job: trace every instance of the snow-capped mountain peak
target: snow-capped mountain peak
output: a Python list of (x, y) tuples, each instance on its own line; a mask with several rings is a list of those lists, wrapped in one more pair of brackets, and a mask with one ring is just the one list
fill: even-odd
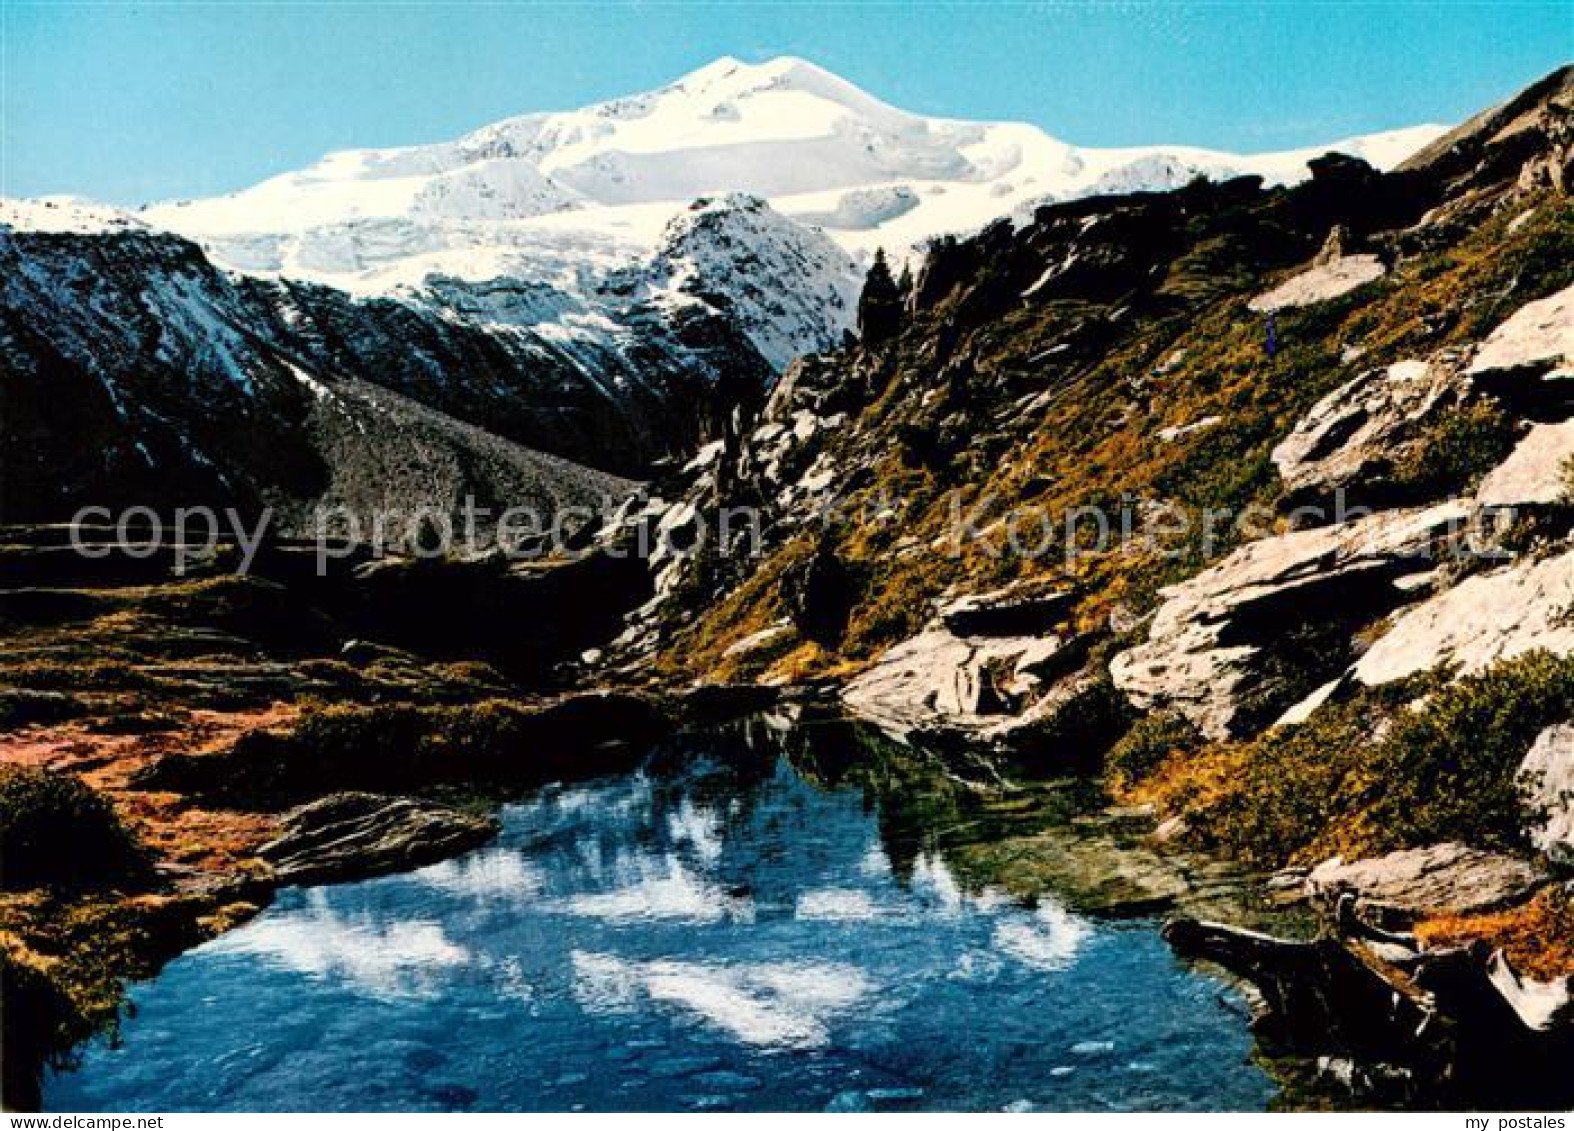
[[(529, 262), (577, 240), (594, 254), (649, 254), (667, 221), (696, 197), (742, 192), (765, 198), (781, 213), (827, 229), (848, 251), (861, 256), (882, 245), (898, 253), (939, 233), (964, 231), (1043, 202), (1101, 191), (1169, 187), (1179, 179), (1256, 172), (1275, 182), (1299, 179), (1315, 149), (1244, 157), (1181, 146), (1099, 149), (1069, 146), (1032, 125), (927, 118), (895, 108), (807, 60), (786, 56), (753, 65), (725, 56), (656, 90), (565, 112), (533, 113), (500, 121), (447, 143), (332, 153), (313, 165), (224, 197), (152, 206), (144, 218), (202, 241), (218, 259), (242, 270), (315, 278), (360, 290), (383, 291), (420, 281), (414, 271), (436, 271), (466, 277)], [(1335, 147), (1390, 165), (1436, 134), (1434, 127), (1338, 142)], [(467, 261), (452, 252), (486, 252)]]
[(784, 218), (760, 198), (734, 194), (714, 200), (702, 198), (672, 219), (663, 232), (661, 247), (653, 261), (650, 282), (670, 293), (704, 299), (717, 295), (744, 334), (771, 364), (780, 370), (797, 357), (836, 347), (840, 329), (854, 316), (862, 277), (856, 262), (824, 233)]
[[(807, 60), (786, 56), (755, 64), (722, 57), (658, 89), (569, 111), (524, 114), (477, 129), (453, 141), (391, 149), (348, 150), (228, 196), (151, 206), (140, 217), (198, 241), (215, 261), (241, 272), (321, 281), (358, 294), (431, 301), (429, 281), (482, 283), (511, 278), (558, 296), (529, 310), (569, 310), (583, 317), (563, 333), (581, 337), (608, 294), (648, 268), (660, 275), (671, 223), (701, 197), (727, 212), (745, 197), (765, 201), (774, 220), (761, 231), (814, 268), (790, 269), (774, 280), (728, 271), (706, 285), (719, 306), (742, 303), (757, 316), (749, 336), (764, 355), (782, 365), (784, 350), (836, 340), (849, 325), (862, 265), (878, 246), (899, 257), (940, 234), (972, 231), (1002, 216), (1025, 217), (1039, 204), (1094, 193), (1171, 188), (1202, 175), (1218, 178), (1253, 172), (1276, 184), (1306, 177), (1308, 160), (1333, 147), (1391, 166), (1438, 133), (1426, 126), (1293, 152), (1244, 157), (1176, 145), (1106, 150), (1073, 146), (1025, 123), (987, 123), (925, 117), (898, 109)], [(792, 311), (779, 326), (758, 321), (776, 307)], [(813, 310), (829, 321), (813, 328), (801, 320)], [(787, 295), (782, 288), (802, 285), (813, 293)]]

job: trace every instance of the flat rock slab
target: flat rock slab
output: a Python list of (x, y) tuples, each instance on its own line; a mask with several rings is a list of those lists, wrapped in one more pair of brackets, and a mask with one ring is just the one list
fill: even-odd
[(1535, 425), (1502, 463), (1486, 475), (1477, 491), (1477, 502), (1489, 507), (1545, 506), (1560, 503), (1569, 494), (1565, 467), (1574, 453), (1574, 421)]
[(437, 861), (479, 845), (494, 836), (499, 826), (494, 819), (475, 815), (444, 805), (416, 798), (347, 792), (331, 795), (292, 810), (284, 818), (282, 835), (260, 848), (261, 857), (273, 866), (276, 878), (283, 883), (312, 884), (400, 871)]
[(1109, 669), (1116, 686), (1141, 710), (1168, 709), (1179, 711), (1210, 738), (1228, 738), (1277, 641), (1296, 626), (1316, 623), (1359, 606), (1375, 616), (1412, 598), (1405, 579), (1428, 575), (1436, 566), (1432, 545), (1463, 525), (1470, 511), (1464, 503), (1448, 502), (1426, 509), (1379, 512), (1338, 525), (1292, 532), (1247, 543), (1210, 568), (1161, 592), (1165, 600), (1152, 621), (1147, 641), (1116, 656)]
[(1350, 670), (1354, 677), (1367, 686), (1376, 686), (1451, 663), (1459, 676), (1476, 672), (1495, 662), (1542, 649), (1559, 656), (1574, 653), (1574, 551), (1541, 560), (1525, 560), (1501, 569), (1469, 577), (1461, 583), (1403, 612)]
[(1464, 386), (1452, 365), (1409, 359), (1363, 373), (1320, 400), (1270, 454), (1288, 491), (1307, 495), (1341, 487), (1363, 489), (1387, 474), (1397, 452), (1437, 418), (1454, 407)]
[(1314, 266), (1292, 277), (1277, 287), (1252, 299), (1248, 305), (1253, 312), (1266, 313), (1307, 306), (1337, 298), (1381, 277), (1387, 270), (1377, 256), (1361, 254), (1336, 258)]
[(1439, 915), (1466, 915), (1482, 913), (1522, 902), (1547, 880), (1546, 874), (1530, 861), (1450, 842), (1347, 863), (1337, 856), (1311, 870), (1306, 881), (1308, 893), (1318, 902), (1332, 907), (1344, 892), (1355, 894), (1357, 913), (1387, 929), (1403, 929), (1423, 918)]
[(1527, 304), (1495, 329), (1480, 346), (1470, 366), (1470, 375), (1477, 376), (1498, 372), (1533, 370), (1551, 371), (1543, 375), (1554, 377), (1574, 376), (1574, 285), (1550, 296)]

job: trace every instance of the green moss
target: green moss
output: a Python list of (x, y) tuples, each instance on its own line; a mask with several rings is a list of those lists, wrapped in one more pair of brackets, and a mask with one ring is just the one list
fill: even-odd
[(1159, 712), (1138, 719), (1111, 749), (1105, 759), (1106, 772), (1117, 786), (1142, 781), (1151, 775), (1170, 758), (1198, 748), (1204, 741), (1192, 724), (1179, 714)]
[(1477, 401), (1448, 413), (1409, 447), (1407, 454), (1394, 468), (1393, 484), (1401, 493), (1419, 498), (1433, 498), (1472, 487), (1512, 451), (1516, 437), (1513, 421), (1493, 403)]
[(1349, 794), (1370, 748), (1375, 720), (1385, 713), (1364, 697), (1323, 709), (1305, 726), (1273, 731), (1245, 745), (1221, 795), (1202, 805), (1188, 820), (1204, 839), (1238, 857), (1264, 867), (1276, 867), (1309, 856), (1321, 856), (1335, 839), (1334, 826), (1350, 817)]
[(1531, 744), (1544, 728), (1574, 718), (1574, 659), (1538, 652), (1509, 660), (1434, 691), (1421, 712), (1401, 712), (1356, 780), (1358, 799), (1367, 801), (1375, 836), (1394, 848), (1454, 838), (1489, 847), (1524, 848), (1525, 810), (1517, 770)]
[(557, 778), (563, 780), (633, 767), (647, 744), (663, 733), (667, 722), (656, 704), (640, 696), (609, 694), (570, 697), (542, 704), (505, 700), (487, 700), (462, 706), (334, 705), (309, 708), (288, 731), (249, 731), (226, 752), (200, 755), (168, 754), (142, 780), (143, 787), (187, 793), (238, 808), (271, 810), (339, 790), (414, 791), (453, 787), (510, 791)]
[(141, 895), (128, 899), (118, 894), (37, 892), (9, 898), (0, 907), (0, 1000), (4, 1001), (0, 1062), (3, 1066), (5, 1107), (10, 1111), (36, 1106), (42, 1068), (72, 1066), (75, 1045), (98, 1032), (116, 1032), (127, 981), (152, 977), (171, 956), (257, 913), (257, 905), (244, 901), (223, 902), (208, 894)]

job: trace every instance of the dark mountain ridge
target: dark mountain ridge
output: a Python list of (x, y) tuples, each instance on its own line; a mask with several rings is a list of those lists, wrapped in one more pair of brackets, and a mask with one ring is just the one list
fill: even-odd
[[(450, 507), (467, 494), (520, 506), (624, 493), (621, 476), (646, 474), (654, 461), (693, 449), (735, 405), (758, 397), (774, 373), (733, 319), (702, 301), (667, 311), (636, 303), (626, 308), (617, 350), (598, 341), (562, 342), (495, 321), (495, 310), (528, 298), (529, 284), (500, 280), (483, 289), (467, 284), (446, 306), (381, 299), (357, 300), (327, 287), (229, 274), (212, 266), (195, 243), (148, 229), (83, 233), (0, 229), (0, 398), (0, 515), (10, 521), (64, 520), (80, 506), (280, 506), (288, 510), (395, 495), (405, 507)], [(419, 442), (353, 390), (382, 389), (426, 421)], [(368, 486), (345, 493), (345, 480), (378, 481), (392, 464), (405, 467), (397, 490)]]

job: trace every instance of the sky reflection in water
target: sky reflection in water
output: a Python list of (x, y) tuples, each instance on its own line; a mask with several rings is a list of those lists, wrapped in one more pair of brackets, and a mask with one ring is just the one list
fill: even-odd
[(288, 890), (256, 921), (184, 956), (136, 992), (121, 1046), (90, 1045), (79, 1069), (48, 1081), (45, 1100), (52, 1109), (748, 1109), (1263, 1108), (1273, 1086), (1250, 1061), (1244, 1021), (1222, 984), (1177, 965), (1149, 920), (1113, 924), (1079, 915), (1049, 896), (1027, 907), (987, 885), (969, 891), (925, 827), (950, 810), (908, 805), (900, 790), (823, 786), (846, 770), (845, 752), (810, 757), (806, 778), (758, 731), (685, 738), (644, 774), (546, 790), (504, 810), (505, 832), (493, 846), (409, 874), (326, 888)]

